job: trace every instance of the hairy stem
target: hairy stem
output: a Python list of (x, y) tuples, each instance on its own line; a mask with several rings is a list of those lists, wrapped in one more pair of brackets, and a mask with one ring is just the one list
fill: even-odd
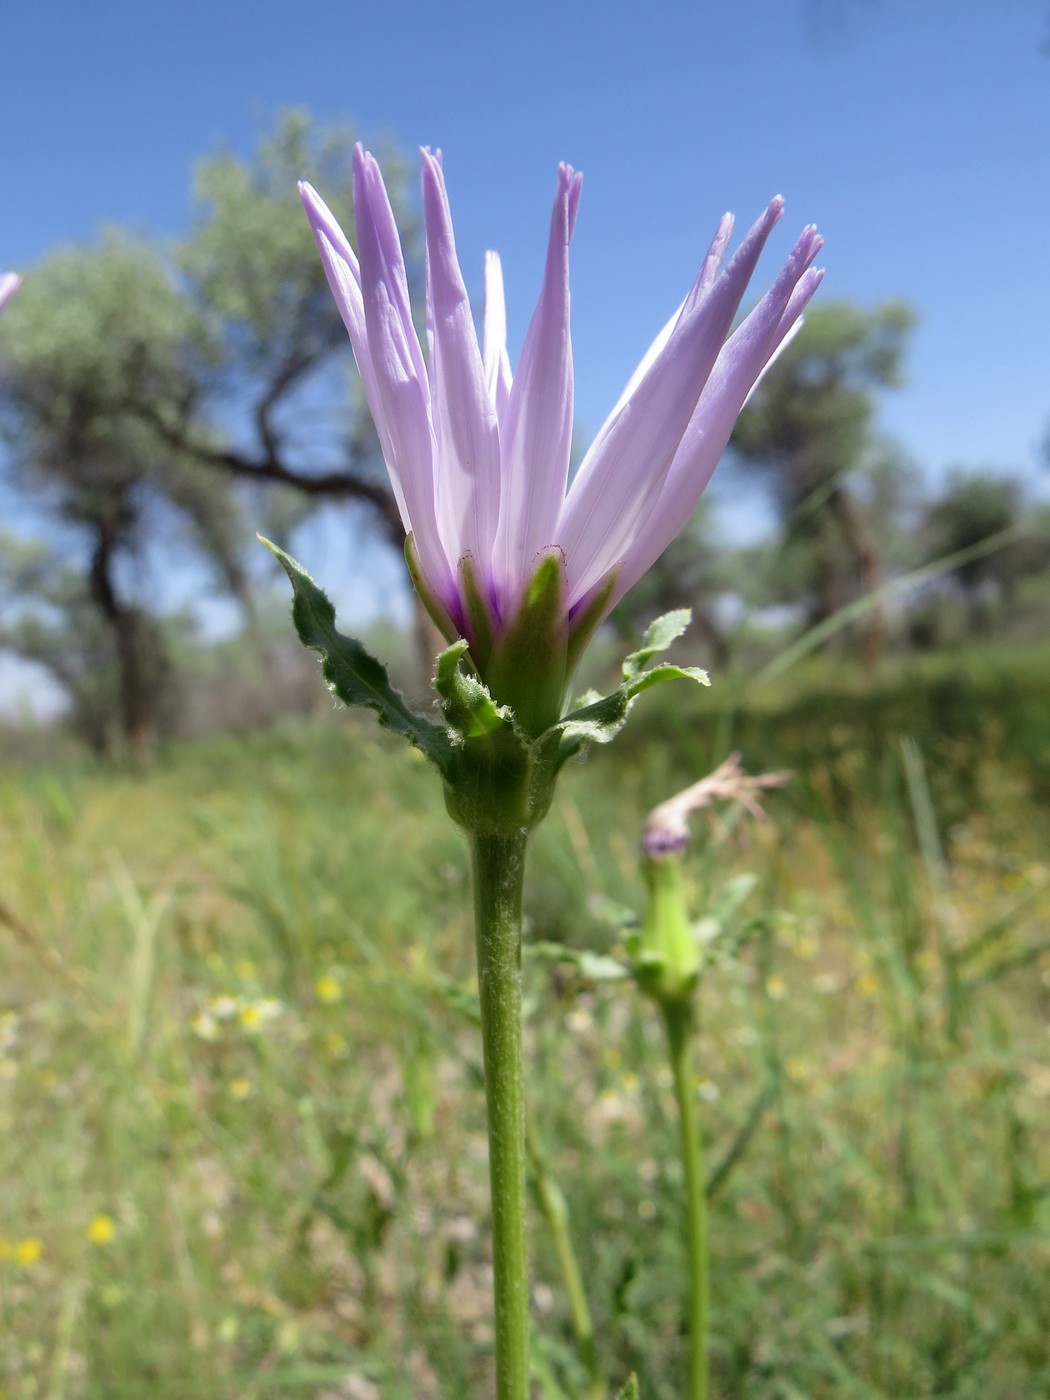
[(690, 1271), (689, 1329), (690, 1340), (690, 1376), (687, 1400), (707, 1400), (709, 1392), (708, 1325), (710, 1299), (707, 1208), (693, 1066), (694, 1016), (692, 998), (664, 1002), (662, 1008), (669, 1044), (675, 1094), (679, 1113), (681, 1154), (686, 1192), (686, 1218)]
[(472, 836), (476, 939), (487, 1112), (491, 1194), (497, 1400), (529, 1400), (529, 1338), (527, 1257), (525, 1227), (525, 1127), (522, 1060), (521, 997), (521, 914), (527, 832), (523, 830), (505, 834)]

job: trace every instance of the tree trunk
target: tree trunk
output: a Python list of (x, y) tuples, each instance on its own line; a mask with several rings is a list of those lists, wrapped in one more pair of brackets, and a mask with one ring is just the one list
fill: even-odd
[(153, 697), (145, 668), (142, 641), (142, 619), (137, 610), (125, 606), (117, 594), (113, 578), (114, 557), (119, 538), (119, 527), (113, 520), (97, 521), (95, 548), (91, 559), (90, 580), (91, 596), (101, 612), (113, 635), (117, 661), (120, 703), (120, 732), (128, 751), (137, 762), (148, 758), (156, 742), (156, 729), (153, 713)]
[[(839, 526), (855, 566), (861, 597), (874, 593), (884, 584), (884, 574), (881, 556), (875, 543), (861, 520), (854, 502), (847, 491), (839, 488), (831, 493), (827, 503)], [(862, 658), (868, 675), (872, 675), (885, 647), (887, 636), (887, 623), (884, 605), (880, 602), (871, 607), (859, 625)]]

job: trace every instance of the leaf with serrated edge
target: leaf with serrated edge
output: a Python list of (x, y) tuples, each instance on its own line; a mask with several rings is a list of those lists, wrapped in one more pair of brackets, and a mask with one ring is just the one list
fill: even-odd
[(666, 662), (626, 681), (612, 693), (583, 708), (572, 712), (547, 732), (558, 737), (555, 763), (558, 768), (585, 744), (610, 742), (622, 728), (636, 697), (646, 689), (672, 679), (689, 679), (704, 685), (710, 684), (707, 674), (698, 668), (678, 666)]
[(654, 655), (667, 649), (687, 628), (691, 620), (691, 611), (687, 609), (678, 609), (663, 615), (652, 622), (643, 637), (641, 648), (627, 657), (623, 664), (623, 677), (629, 682), (639, 675), (648, 662)]
[(450, 767), (453, 753), (451, 741), (445, 730), (412, 711), (402, 697), (391, 685), (385, 667), (355, 639), (344, 636), (336, 628), (334, 607), (325, 594), (299, 564), (270, 541), (262, 539), (287, 572), (293, 588), (293, 621), (302, 644), (322, 655), (322, 672), (328, 686), (340, 701), (349, 707), (370, 708), (377, 714), (380, 724), (412, 742), (444, 775)]
[(705, 686), (710, 686), (710, 678), (703, 669), (695, 667), (683, 667), (670, 663), (663, 663), (626, 682), (624, 687), (628, 692), (631, 699), (652, 686), (674, 679), (688, 679)]

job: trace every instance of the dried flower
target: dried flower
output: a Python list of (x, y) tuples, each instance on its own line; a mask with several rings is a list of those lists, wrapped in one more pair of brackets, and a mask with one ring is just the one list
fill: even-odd
[(733, 753), (713, 772), (652, 810), (647, 819), (642, 842), (644, 854), (651, 858), (682, 852), (688, 844), (689, 836), (688, 820), (692, 813), (710, 807), (717, 802), (735, 803), (756, 819), (761, 820), (765, 815), (757, 795), (763, 790), (784, 786), (792, 776), (787, 770), (754, 776), (747, 775), (740, 766), (740, 753)]

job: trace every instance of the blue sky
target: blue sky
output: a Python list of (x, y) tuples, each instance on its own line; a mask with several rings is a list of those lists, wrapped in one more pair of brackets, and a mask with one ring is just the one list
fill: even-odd
[[(247, 154), (281, 105), (306, 105), (323, 121), (349, 118), (364, 135), (388, 131), (408, 151), (423, 143), (442, 147), (467, 283), (479, 290), (483, 250), (495, 246), (504, 260), (512, 341), (520, 341), (538, 288), (556, 163), (566, 159), (585, 173), (583, 203), (573, 251), (573, 302), (578, 421), (596, 429), (650, 338), (686, 291), (719, 214), (730, 208), (746, 226), (776, 191), (787, 198), (787, 214), (759, 277), (768, 280), (801, 225), (814, 220), (827, 236), (825, 294), (867, 302), (902, 296), (919, 314), (906, 389), (887, 399), (882, 423), (933, 476), (957, 463), (1021, 469), (1041, 488), (1050, 482), (1039, 448), (1050, 417), (1050, 0), (738, 0), (732, 4), (568, 0), (330, 3), (319, 0), (184, 0), (178, 5), (135, 0), (36, 0), (4, 6), (0, 100), (0, 265), (24, 271), (53, 244), (90, 240), (107, 221), (170, 237), (185, 231), (193, 160), (223, 145)], [(729, 504), (738, 523), (762, 511), (736, 484)]]

